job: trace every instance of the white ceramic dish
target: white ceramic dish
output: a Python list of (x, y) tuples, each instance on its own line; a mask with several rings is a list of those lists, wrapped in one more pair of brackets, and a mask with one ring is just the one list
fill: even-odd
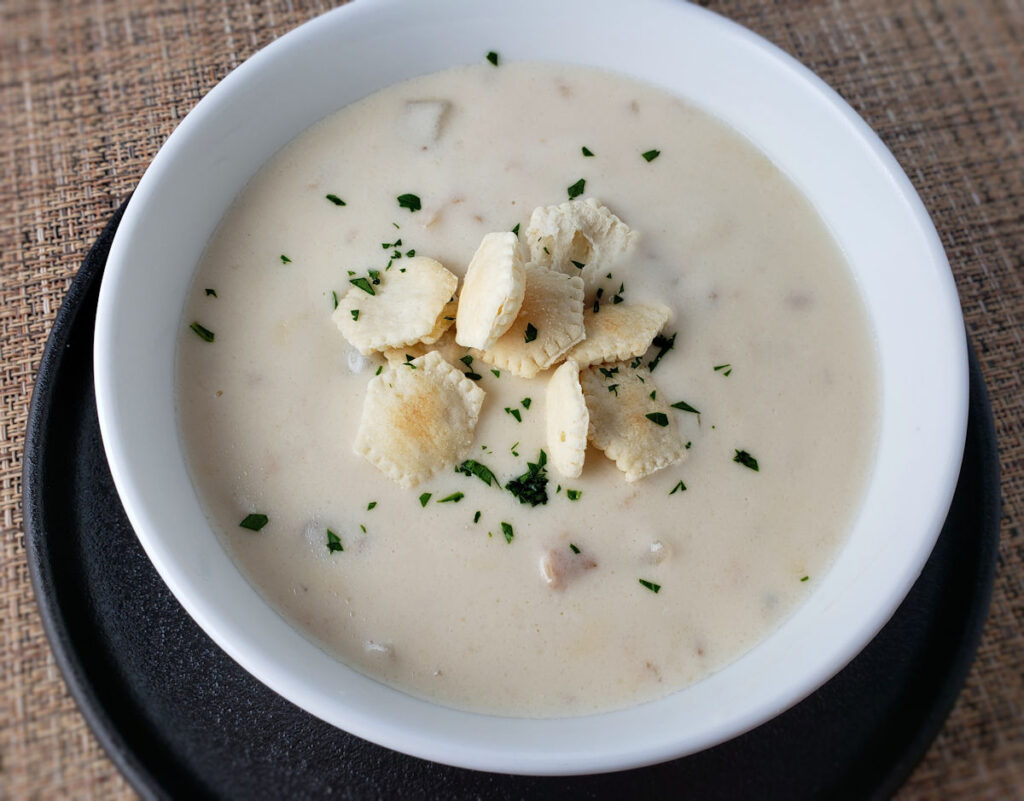
[[(937, 235), (904, 173), (870, 129), (833, 91), (798, 63), (759, 37), (707, 11), (673, 0), (527, 0), (514, 4), (460, 0), (425, 4), (400, 0), (360, 0), (304, 25), (261, 51), (210, 92), (171, 135), (140, 182), (111, 249), (99, 303), (95, 344), (96, 390), (100, 424), (112, 473), (127, 514), (151, 560), (183, 606), (218, 644), (256, 677), (299, 706), (341, 728), (394, 749), (436, 761), (482, 770), (542, 774), (598, 772), (650, 764), (704, 749), (764, 722), (803, 698), (843, 667), (887, 621), (915, 579), (935, 542), (955, 487), (965, 437), (968, 389), (966, 345), (955, 287)], [(381, 87), (460, 63), (476, 63), (492, 48), (508, 59), (540, 59), (593, 65), (634, 76), (686, 98), (744, 133), (805, 191), (833, 231), (855, 272), (880, 346), (882, 402), (878, 457), (864, 503), (847, 546), (809, 601), (769, 639), (713, 677), (662, 700), (597, 716), (550, 720), (509, 719), (459, 712), (412, 698), (342, 666), (292, 629), (246, 582), (212, 533), (190, 482), (175, 420), (173, 367), (184, 296), (205, 243), (239, 189), (276, 150), (322, 116)]]

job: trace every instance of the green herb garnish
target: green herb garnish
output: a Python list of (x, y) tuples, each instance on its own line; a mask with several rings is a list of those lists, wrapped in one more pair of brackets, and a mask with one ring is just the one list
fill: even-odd
[(449, 495), (444, 498), (438, 500), (437, 503), (450, 503), (448, 502), (456, 503), (462, 500), (466, 496), (460, 491), (458, 491)]
[(671, 407), (687, 412), (693, 413), (699, 415), (700, 413), (696, 408), (684, 401), (679, 401), (679, 402), (671, 404)]
[(809, 580), (809, 576), (805, 575), (800, 580), (801, 582), (805, 582)]
[(687, 487), (681, 479), (668, 494), (672, 495), (678, 492), (686, 491)]
[(584, 146), (581, 149), (582, 155), (585, 157), (593, 157), (594, 154), (588, 147)]
[(733, 461), (741, 464), (755, 471), (759, 471), (758, 460), (745, 450), (735, 450), (735, 454)]
[(585, 190), (585, 186), (586, 182), (584, 178), (579, 180), (567, 188), (568, 198), (571, 200), (583, 194)]
[(377, 505), (378, 501), (372, 501), (368, 503), (367, 509), (368, 511), (374, 509)]
[(474, 524), (478, 523), (481, 517), (481, 511), (477, 510), (474, 515), (473, 522)]
[(570, 489), (566, 489), (566, 494), (567, 498), (571, 501), (577, 501), (582, 497), (583, 491), (581, 490)]
[(718, 365), (713, 368), (715, 372), (724, 371), (722, 375), (727, 376), (731, 375), (732, 369), (731, 364), (728, 363), (724, 364)]
[(473, 360), (473, 356), (468, 354), (467, 354), (460, 358), (460, 359), (467, 367), (471, 367)]
[(217, 293), (214, 289), (210, 288), (206, 288), (205, 291), (206, 296), (212, 296), (216, 298), (217, 297)]
[(282, 264), (287, 264), (292, 263), (292, 259), (291, 259), (286, 255), (281, 253), (280, 258)]
[(334, 194), (326, 194), (326, 199), (336, 206), (345, 206), (346, 202), (336, 195)]
[(677, 333), (677, 331), (667, 338), (659, 334), (653, 338), (652, 345), (658, 348), (657, 354), (648, 364), (648, 368), (652, 373), (666, 354), (673, 349)]
[(332, 293), (333, 307), (335, 309), (337, 309), (339, 304), (339, 299), (336, 291), (332, 290), (331, 295)]
[(661, 151), (656, 149), (652, 149), (643, 153), (642, 156), (648, 163), (654, 160), (659, 156)]
[(491, 369), (491, 373), (497, 378), (500, 378), (500, 370), (498, 369)]
[(536, 463), (528, 463), (526, 472), (507, 483), (506, 489), (523, 504), (534, 506), (546, 504), (548, 500), (547, 490), (546, 489), (548, 481), (546, 470), (547, 455), (544, 450), (540, 450), (538, 459)]
[(580, 553), (580, 549), (574, 544), (573, 543), (569, 543), (569, 547), (571, 551), (575, 554), (579, 554)]
[(195, 321), (190, 325), (190, 329), (198, 336), (206, 342), (214, 342), (216, 334), (203, 326), (199, 322)]
[(421, 209), (421, 200), (416, 194), (407, 193), (397, 196), (398, 205), (402, 208), (406, 208), (411, 212), (415, 212)]
[(376, 371), (375, 372), (375, 376), (381, 374), (383, 367), (383, 365), (379, 365)]
[(650, 590), (656, 594), (660, 591), (661, 585), (655, 583), (644, 579), (638, 579), (639, 583), (646, 588)]
[(606, 378), (610, 378), (619, 372), (619, 367), (611, 368), (604, 368), (602, 367), (598, 369), (602, 375)]
[(425, 507), (429, 501), (433, 493), (424, 493), (419, 496), (419, 502), (421, 503), (421, 507)]
[(532, 402), (532, 398), (526, 397), (521, 400), (521, 404), (524, 408), (529, 409)]
[(645, 415), (647, 419), (659, 426), (663, 427), (667, 426), (669, 422), (667, 416), (663, 413), (658, 412), (654, 413), (649, 413)]
[(360, 310), (357, 309), (349, 311), (353, 320), (356, 321), (360, 318), (359, 317)]
[(509, 407), (505, 407), (505, 412), (509, 414), (515, 418), (518, 422), (522, 422), (522, 418), (519, 409), (514, 409)]
[(575, 260), (570, 260), (573, 265), (578, 269), (582, 270), (585, 266), (585, 264)]
[(340, 537), (335, 532), (328, 528), (326, 531), (326, 538), (327, 536), (326, 546), (329, 552), (335, 552), (344, 550)]
[(486, 56), (487, 61), (496, 67), (499, 65), (499, 56), (497, 52), (493, 51), (489, 51)]
[(511, 543), (514, 536), (514, 532), (512, 526), (506, 522), (501, 522), (501, 528), (507, 543)]
[(253, 513), (246, 516), (239, 524), (240, 527), (256, 532), (260, 531), (269, 521), (268, 515), (257, 513)]
[(484, 465), (472, 459), (465, 461), (455, 468), (455, 472), (470, 476), (476, 476), (490, 487), (494, 483), (500, 490), (501, 486), (497, 480), (492, 471)]
[(618, 391), (617, 391), (620, 385), (618, 384), (612, 384), (607, 387), (608, 392), (614, 392), (617, 398), (618, 396)]
[(524, 341), (527, 343), (534, 341), (537, 338), (538, 332), (536, 328), (532, 323), (528, 323), (526, 327), (524, 337)]
[(515, 234), (518, 238), (520, 229), (520, 223), (516, 223), (516, 224), (511, 230), (511, 232)]
[(364, 277), (357, 277), (359, 278), (350, 279), (350, 283), (371, 295), (375, 295), (375, 291), (369, 280)]

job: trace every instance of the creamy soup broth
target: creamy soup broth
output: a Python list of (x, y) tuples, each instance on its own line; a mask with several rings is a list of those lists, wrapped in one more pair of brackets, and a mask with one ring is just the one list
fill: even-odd
[[(877, 384), (873, 338), (854, 281), (835, 242), (806, 199), (768, 159), (728, 127), (680, 100), (632, 80), (578, 67), (502, 62), (446, 71), (390, 87), (331, 115), (287, 145), (254, 177), (225, 216), (201, 260), (185, 311), (178, 366), (181, 428), (197, 491), (222, 542), (255, 587), (293, 624), (344, 663), (410, 693), (456, 707), (515, 716), (577, 715), (634, 704), (678, 690), (720, 668), (761, 641), (814, 590), (839, 550), (858, 506), (874, 451)], [(664, 332), (678, 337), (653, 374), (660, 396), (692, 405), (702, 413), (676, 412), (690, 446), (687, 460), (631, 484), (605, 455), (590, 447), (581, 478), (566, 480), (549, 468), (549, 503), (530, 508), (506, 492), (448, 469), (414, 489), (402, 489), (352, 451), (367, 383), (384, 359), (360, 357), (332, 322), (333, 295), (349, 291), (348, 270), (383, 269), (395, 248), (435, 258), (460, 277), (485, 233), (525, 226), (534, 207), (559, 203), (582, 177), (587, 197), (597, 197), (643, 237), (632, 265), (614, 270), (605, 290), (633, 303), (665, 303), (675, 313)], [(544, 445), (544, 373), (527, 381), (474, 361), (485, 399), (471, 454), (504, 481), (523, 472)], [(407, 102), (446, 100), (436, 142), (409, 123)], [(550, 587), (538, 565), (549, 551), (565, 574)], [(247, 513), (267, 514), (270, 522), (257, 533), (238, 526)], [(758, 459), (757, 472), (733, 459), (739, 449)], [(410, 192), (422, 200), (415, 213), (395, 201)], [(209, 343), (187, 328), (194, 320), (216, 335)], [(326, 529), (336, 532), (344, 550), (328, 550)], [(501, 521), (515, 530), (507, 543)], [(437, 503), (457, 491), (459, 502)], [(519, 423), (504, 408), (520, 409)]]

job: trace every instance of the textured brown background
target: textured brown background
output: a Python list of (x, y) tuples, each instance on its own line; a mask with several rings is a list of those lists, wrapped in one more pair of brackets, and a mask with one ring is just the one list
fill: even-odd
[[(41, 628), (27, 573), (21, 529), (20, 491), (21, 453), (32, 382), (49, 327), (84, 253), (181, 117), (226, 73), (267, 42), (332, 5), (306, 0), (0, 0), (0, 348), (0, 798), (129, 798), (132, 792), (94, 740), (65, 689)], [(990, 620), (968, 683), (948, 723), (898, 799), (1024, 799), (1024, 545), (1024, 434), (1021, 368), (1024, 277), (1024, 6), (1020, 0), (866, 0), (825, 2), (724, 0), (706, 5), (764, 35), (819, 73), (865, 117), (895, 154), (928, 206), (952, 262), (970, 335), (977, 347), (992, 398), (1001, 453), (1004, 502), (1001, 550)]]

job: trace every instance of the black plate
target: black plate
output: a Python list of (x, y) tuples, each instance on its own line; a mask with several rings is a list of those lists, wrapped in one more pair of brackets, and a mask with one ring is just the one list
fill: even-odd
[(804, 702), (753, 731), (711, 750), (658, 766), (614, 774), (571, 778), (538, 778), (488, 774), (442, 766), (392, 752), (330, 727), (276, 695), (228, 658), (183, 611), (148, 561), (125, 517), (108, 471), (98, 429), (93, 388), (92, 340), (99, 284), (120, 211), (90, 251), (58, 314), (43, 357), (30, 412), (24, 467), (24, 503), (29, 564), (43, 620), (59, 665), (82, 712), (109, 755), (143, 796), (154, 798), (449, 798), (453, 799), (685, 797), (707, 799), (887, 798), (908, 777), (947, 717), (973, 659), (988, 608), (998, 541), (999, 505), (998, 463), (991, 413), (977, 361), (971, 356), (971, 402), (966, 451), (955, 498), (941, 535), (923, 573), (889, 624), (847, 668)]

